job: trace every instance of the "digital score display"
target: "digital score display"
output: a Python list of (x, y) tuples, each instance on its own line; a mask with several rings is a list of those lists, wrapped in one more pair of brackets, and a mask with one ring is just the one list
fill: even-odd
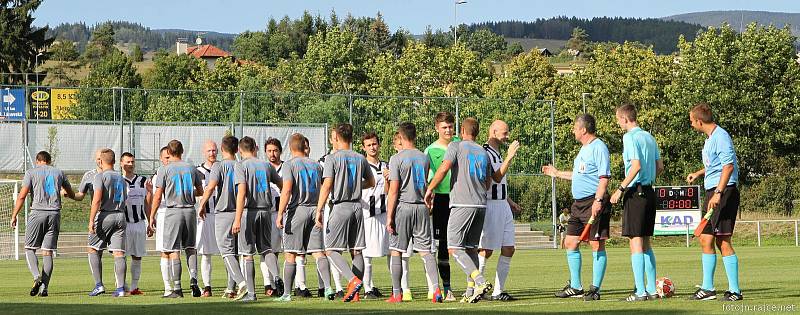
[(657, 210), (699, 210), (701, 206), (700, 199), (700, 186), (678, 186), (674, 187), (668, 186), (655, 187), (657, 199)]

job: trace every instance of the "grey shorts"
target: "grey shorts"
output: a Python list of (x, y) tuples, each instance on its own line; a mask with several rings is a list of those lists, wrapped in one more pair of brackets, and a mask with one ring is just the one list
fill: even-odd
[(242, 215), (240, 230), (238, 237), (238, 250), (240, 255), (248, 255), (246, 256), (259, 255), (271, 251), (271, 242), (272, 213), (267, 209), (260, 210), (252, 209), (245, 209)]
[(197, 213), (194, 207), (189, 208), (168, 208), (164, 210), (165, 215), (164, 217), (163, 252), (171, 252), (195, 248), (196, 242), (197, 219), (196, 218)]
[(450, 215), (447, 230), (447, 244), (449, 249), (465, 249), (478, 248), (483, 227), (486, 208), (464, 207), (452, 207)]
[(35, 250), (40, 248), (44, 250), (56, 250), (59, 235), (60, 225), (60, 211), (31, 210), (28, 215), (25, 232), (25, 248)]
[[(271, 224), (271, 229), (272, 233), (270, 235), (270, 239), (271, 251), (275, 253), (280, 253), (284, 251), (283, 244), (283, 236), (280, 230), (277, 229), (276, 221), (277, 219), (277, 211), (270, 210), (271, 216), (270, 220)], [(286, 216), (284, 216), (284, 224), (286, 221)]]
[(286, 212), (286, 221), (283, 227), (283, 250), (288, 253), (305, 254), (308, 250), (311, 237), (311, 230), (314, 229), (316, 211), (316, 207), (299, 206)]
[(234, 222), (236, 213), (233, 211), (228, 211), (226, 212), (216, 212), (215, 217), (215, 238), (222, 257), (231, 256), (235, 256), (238, 254), (237, 243), (237, 235), (232, 234), (231, 230)]
[(336, 251), (355, 250), (361, 250), (366, 247), (363, 220), (363, 215), (360, 202), (343, 202), (334, 205), (330, 215), (325, 235), (325, 244), (326, 250)]
[(95, 233), (88, 235), (88, 247), (92, 248), (98, 251), (102, 251), (107, 249), (112, 252), (120, 251), (125, 252), (126, 237), (125, 233), (126, 227), (126, 220), (122, 211), (117, 211), (111, 212), (101, 211), (97, 213), (94, 223)]
[(398, 252), (404, 253), (408, 250), (410, 241), (413, 239), (413, 250), (420, 252), (430, 252), (433, 238), (432, 231), (432, 223), (427, 206), (423, 204), (415, 204), (399, 203), (397, 207), (394, 223), (395, 234), (389, 234), (389, 249)]

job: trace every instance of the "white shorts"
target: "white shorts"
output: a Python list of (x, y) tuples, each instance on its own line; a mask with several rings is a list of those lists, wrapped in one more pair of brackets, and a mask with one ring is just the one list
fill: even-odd
[(216, 240), (215, 231), (215, 215), (212, 211), (206, 214), (205, 219), (201, 221), (198, 217), (197, 219), (196, 242), (196, 249), (198, 254), (203, 255), (212, 255), (220, 253)]
[(487, 200), (487, 206), (484, 219), (483, 229), (481, 235), (479, 246), (480, 249), (498, 250), (502, 247), (509, 247), (515, 245), (514, 223), (510, 206), (506, 200)]
[(146, 220), (142, 220), (135, 223), (127, 223), (125, 232), (126, 242), (126, 249), (125, 254), (128, 256), (142, 257), (146, 256), (146, 252), (147, 224), (148, 224)]
[(365, 235), (366, 247), (362, 252), (364, 257), (383, 257), (388, 255), (389, 249), (388, 234), (386, 227), (387, 213), (376, 213), (375, 216), (369, 217), (370, 212), (369, 209), (363, 209), (363, 222)]
[(161, 252), (165, 251), (163, 246), (164, 234), (165, 212), (164, 208), (159, 208), (156, 213), (156, 229), (155, 233), (156, 243), (155, 241), (156, 247), (156, 251)]
[(325, 238), (324, 236), (327, 230), (329, 218), (330, 216), (330, 208), (327, 203), (326, 204), (323, 208), (323, 227), (322, 231), (323, 237), (323, 245), (324, 249), (328, 248), (327, 242), (325, 242)]

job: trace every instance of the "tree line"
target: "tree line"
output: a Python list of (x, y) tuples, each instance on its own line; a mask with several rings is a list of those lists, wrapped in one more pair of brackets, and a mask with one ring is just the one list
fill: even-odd
[(610, 42), (623, 43), (627, 41), (634, 41), (653, 46), (655, 52), (662, 54), (668, 54), (677, 51), (675, 44), (679, 36), (683, 35), (687, 40), (692, 40), (698, 31), (704, 28), (700, 25), (677, 21), (667, 21), (659, 19), (649, 18), (597, 17), (589, 19), (562, 16), (545, 19), (541, 18), (533, 21), (492, 21), (472, 24), (469, 28), (473, 30), (486, 28), (499, 35), (512, 38), (534, 38), (566, 40), (570, 38), (574, 29), (579, 28), (587, 31), (590, 41), (599, 42)]

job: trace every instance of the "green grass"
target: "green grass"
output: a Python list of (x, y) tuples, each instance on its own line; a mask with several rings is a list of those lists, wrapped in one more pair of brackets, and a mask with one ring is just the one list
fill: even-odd
[[(91, 298), (85, 295), (93, 286), (86, 259), (57, 259), (49, 298), (28, 297), (30, 276), (23, 261), (0, 261), (0, 314), (99, 314), (103, 313), (172, 314), (257, 312), (307, 314), (348, 313), (353, 314), (406, 313), (452, 314), (493, 313), (571, 313), (642, 314), (646, 313), (667, 314), (712, 314), (723, 313), (723, 303), (718, 301), (690, 302), (685, 300), (700, 280), (700, 254), (697, 248), (656, 248), (659, 276), (667, 275), (676, 283), (677, 296), (670, 299), (632, 304), (618, 301), (630, 292), (632, 281), (627, 250), (620, 248), (608, 249), (608, 267), (601, 301), (589, 303), (573, 299), (564, 300), (553, 298), (552, 293), (563, 286), (568, 277), (563, 250), (519, 251), (514, 259), (507, 288), (510, 293), (520, 299), (513, 302), (493, 302), (483, 301), (475, 305), (452, 303), (433, 305), (425, 300), (425, 282), (419, 257), (412, 259), (411, 273), (412, 288), (416, 298), (415, 302), (390, 305), (380, 301), (364, 301), (355, 304), (311, 299), (300, 299), (286, 304), (274, 302), (267, 298), (247, 304), (226, 301), (217, 296), (224, 283), (224, 271), (220, 260), (215, 256), (213, 282), (216, 287), (214, 297), (205, 299), (188, 297), (180, 300), (164, 300), (159, 297), (162, 288), (157, 257), (145, 257), (141, 285), (147, 295), (117, 299), (108, 295)], [(738, 304), (755, 305), (789, 305), (798, 303), (797, 278), (800, 268), (795, 262), (799, 248), (793, 247), (739, 247), (741, 286), (746, 299)], [(383, 292), (389, 292), (390, 281), (384, 260), (374, 261), (375, 282)], [(591, 279), (591, 261), (590, 250), (583, 248), (583, 280), (585, 286)], [(719, 290), (727, 289), (727, 284), (724, 269), (718, 260), (715, 283)], [(456, 293), (463, 291), (463, 273), (453, 264), (453, 276)], [(104, 270), (107, 287), (113, 286), (112, 261), (106, 254)], [(312, 262), (307, 268), (312, 291), (317, 286)], [(486, 274), (493, 278), (496, 259), (492, 258), (488, 265)], [(184, 288), (189, 283), (184, 271)]]

